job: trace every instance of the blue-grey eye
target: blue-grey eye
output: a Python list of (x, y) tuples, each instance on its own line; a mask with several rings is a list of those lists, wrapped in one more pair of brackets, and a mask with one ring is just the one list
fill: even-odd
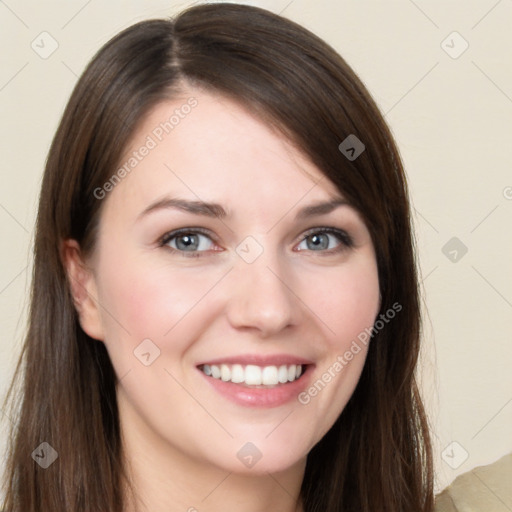
[(174, 234), (170, 233), (163, 243), (176, 250), (187, 252), (204, 251), (211, 249), (212, 240), (207, 236), (199, 233), (189, 232)]
[(344, 232), (336, 230), (318, 230), (312, 232), (304, 237), (298, 247), (298, 250), (325, 251), (331, 250), (345, 246), (350, 247), (352, 244), (350, 237)]

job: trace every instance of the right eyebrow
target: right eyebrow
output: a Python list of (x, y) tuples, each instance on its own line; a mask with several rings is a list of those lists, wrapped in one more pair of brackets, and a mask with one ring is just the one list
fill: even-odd
[(189, 213), (211, 217), (225, 218), (228, 215), (222, 206), (217, 203), (211, 203), (200, 201), (193, 201), (176, 198), (166, 197), (153, 203), (146, 208), (139, 214), (138, 219), (152, 212), (163, 209), (178, 209)]

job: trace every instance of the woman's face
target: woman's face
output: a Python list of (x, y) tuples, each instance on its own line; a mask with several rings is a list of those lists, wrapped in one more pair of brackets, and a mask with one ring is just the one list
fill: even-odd
[(117, 390), (123, 436), (141, 445), (144, 455), (205, 463), (233, 472), (276, 472), (303, 463), (308, 452), (332, 426), (357, 386), (368, 348), (356, 337), (373, 324), (379, 308), (379, 287), (375, 254), (369, 232), (357, 212), (346, 204), (336, 187), (285, 139), (232, 101), (193, 89), (173, 101), (159, 104), (139, 127), (119, 167), (126, 165), (97, 195), (104, 202), (95, 252), (89, 263), (94, 271), (86, 286), (93, 300), (89, 314), (82, 317), (82, 328), (105, 343), (119, 380)]

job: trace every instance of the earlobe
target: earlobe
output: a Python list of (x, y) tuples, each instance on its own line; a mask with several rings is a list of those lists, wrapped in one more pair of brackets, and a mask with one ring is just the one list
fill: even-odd
[(103, 329), (99, 307), (95, 278), (92, 271), (83, 260), (79, 244), (75, 240), (67, 239), (62, 242), (61, 251), (61, 258), (66, 272), (68, 283), (73, 300), (75, 308), (78, 314), (80, 324), (85, 333), (94, 339), (103, 340)]

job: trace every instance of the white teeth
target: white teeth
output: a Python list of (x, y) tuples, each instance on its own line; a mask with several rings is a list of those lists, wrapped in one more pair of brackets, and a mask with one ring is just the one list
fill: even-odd
[(245, 378), (245, 373), (243, 368), (242, 365), (236, 364), (232, 366), (231, 373), (231, 382), (236, 383), (240, 383), (244, 382)]
[(275, 386), (289, 382), (292, 382), (299, 378), (303, 372), (303, 365), (294, 365), (268, 366), (262, 367), (254, 365), (248, 365), (244, 366), (240, 364), (222, 364), (218, 365), (203, 365), (201, 368), (206, 375), (226, 382), (241, 383), (251, 386)]
[(227, 365), (223, 364), (221, 366), (220, 372), (221, 370), (221, 378), (223, 381), (227, 381), (231, 380), (231, 371), (229, 367)]
[(253, 365), (248, 365), (245, 369), (245, 383), (248, 385), (262, 385), (262, 371), (260, 367)]
[(286, 365), (283, 365), (279, 367), (278, 373), (278, 377), (279, 383), (284, 383), (288, 382), (288, 369)]
[(262, 375), (262, 384), (267, 385), (277, 385), (278, 383), (278, 370), (276, 366), (268, 366), (263, 368)]

